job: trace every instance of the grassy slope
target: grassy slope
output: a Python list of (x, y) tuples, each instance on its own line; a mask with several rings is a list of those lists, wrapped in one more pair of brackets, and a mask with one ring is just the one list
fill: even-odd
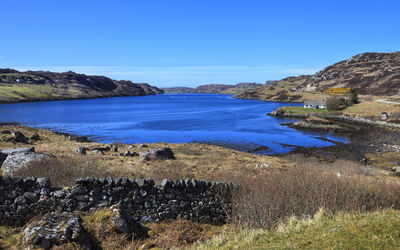
[(299, 91), (294, 91), (297, 87), (305, 82), (305, 79), (300, 77), (298, 78), (291, 77), (281, 80), (273, 86), (266, 86), (250, 89), (243, 93), (238, 93), (234, 96), (237, 98), (250, 99), (258, 99), (266, 101), (291, 102), (301, 102), (308, 99), (327, 99), (329, 95), (319, 92), (311, 91), (307, 92)]
[[(354, 117), (356, 116), (361, 117), (373, 117), (377, 118), (383, 112), (387, 112), (389, 115), (389, 117), (398, 116), (400, 112), (400, 105), (387, 103), (383, 103), (375, 101), (365, 101), (358, 104), (355, 104), (344, 109), (340, 111), (344, 115)], [(324, 109), (308, 109), (301, 107), (286, 106), (288, 107), (284, 107), (278, 108), (284, 111), (288, 114), (327, 114), (331, 113)]]
[(53, 87), (48, 85), (26, 84), (10, 84), (0, 83), (0, 102), (6, 103), (10, 102), (31, 101), (42, 100), (65, 99), (78, 98), (80, 94), (79, 92), (73, 89), (66, 90), (58, 88)]
[(390, 115), (396, 115), (394, 114), (400, 112), (400, 105), (395, 104), (385, 103), (374, 101), (365, 101), (367, 102), (362, 102), (359, 104), (357, 104), (350, 106), (343, 110), (343, 115), (354, 116), (364, 117), (371, 116), (377, 116), (381, 114), (382, 112), (386, 112)]
[(273, 232), (261, 229), (235, 231), (229, 231), (217, 236), (200, 246), (204, 249), (400, 249), (400, 211), (396, 210), (387, 210), (385, 211), (359, 215), (341, 214), (328, 218), (323, 216), (322, 213), (317, 213), (313, 219), (303, 220), (291, 219), (288, 224), (279, 228)]

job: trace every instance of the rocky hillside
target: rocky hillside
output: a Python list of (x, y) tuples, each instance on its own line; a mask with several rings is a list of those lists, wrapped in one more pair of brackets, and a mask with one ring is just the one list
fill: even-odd
[(259, 87), (264, 86), (263, 84), (253, 83), (239, 83), (235, 85), (217, 84), (215, 84), (201, 85), (195, 88), (182, 87), (178, 87), (164, 88), (163, 89), (165, 93), (207, 93), (228, 94), (236, 94), (241, 93), (249, 89), (253, 89)]
[(136, 96), (151, 95), (163, 93), (163, 91), (155, 87), (145, 83), (133, 83), (130, 81), (117, 81), (104, 76), (91, 76), (70, 72), (59, 73), (43, 71), (31, 71), (21, 72), (11, 69), (0, 69), (0, 103), (5, 103), (27, 101), (52, 100), (88, 98), (122, 96)]
[(269, 86), (262, 87), (246, 91), (245, 93), (239, 94), (235, 97), (241, 98), (258, 99), (278, 101), (299, 101), (309, 98), (318, 98), (324, 96), (324, 91), (330, 88), (352, 88), (356, 90), (358, 94), (378, 96), (393, 96), (400, 95), (400, 52), (392, 53), (365, 53), (354, 56), (347, 60), (336, 63), (312, 75), (304, 75), (296, 77), (289, 77), (273, 83)]

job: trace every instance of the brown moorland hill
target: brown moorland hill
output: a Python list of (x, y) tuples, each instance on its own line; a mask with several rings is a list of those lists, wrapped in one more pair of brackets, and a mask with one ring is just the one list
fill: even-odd
[(316, 99), (326, 97), (325, 90), (332, 88), (350, 88), (355, 89), (358, 94), (373, 96), (395, 96), (400, 94), (399, 90), (400, 84), (400, 52), (392, 53), (365, 53), (354, 56), (347, 60), (336, 63), (312, 75), (303, 75), (296, 77), (289, 77), (276, 82), (270, 85), (248, 90), (246, 92), (236, 95), (237, 98), (269, 100), (274, 101), (300, 101), (311, 98)]
[(59, 73), (44, 71), (31, 71), (21, 72), (11, 69), (0, 69), (0, 103), (5, 103), (27, 101), (56, 100), (69, 99), (107, 97), (120, 96), (136, 96), (151, 95), (163, 93), (163, 91), (146, 83), (134, 83), (130, 81), (122, 81), (114, 80), (104, 76), (91, 76), (83, 74), (78, 74), (71, 71), (67, 72)]
[(206, 93), (227, 94), (234, 94), (241, 93), (249, 89), (251, 89), (263, 86), (263, 84), (255, 83), (239, 83), (234, 85), (222, 84), (214, 84), (198, 85), (200, 86), (194, 88), (184, 87), (177, 87), (163, 88), (166, 94), (167, 93)]

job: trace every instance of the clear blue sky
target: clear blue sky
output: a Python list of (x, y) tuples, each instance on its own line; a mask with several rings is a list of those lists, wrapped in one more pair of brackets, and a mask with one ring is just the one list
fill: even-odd
[(293, 75), (313, 73), (328, 65), (362, 52), (390, 52), (400, 50), (400, 0), (326, 1), (288, 0), (276, 1), (258, 0), (144, 0), (109, 1), (57, 0), (0, 0), (0, 66), (21, 69), (41, 69), (61, 72), (71, 70), (81, 73), (105, 75), (115, 79), (125, 79), (137, 82), (148, 82), (159, 86), (194, 85), (212, 83), (263, 82)]

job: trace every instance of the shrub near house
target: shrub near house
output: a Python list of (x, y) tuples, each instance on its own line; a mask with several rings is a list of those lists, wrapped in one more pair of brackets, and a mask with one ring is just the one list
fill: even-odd
[(358, 98), (357, 94), (355, 90), (350, 88), (329, 88), (324, 91), (325, 93), (338, 98), (343, 103), (347, 102), (349, 105), (353, 104), (358, 103)]

